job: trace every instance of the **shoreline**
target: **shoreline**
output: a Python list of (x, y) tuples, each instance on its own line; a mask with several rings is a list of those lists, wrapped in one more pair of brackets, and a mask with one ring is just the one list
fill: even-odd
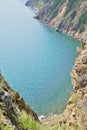
[(81, 42), (84, 43), (86, 42), (86, 32), (81, 33), (72, 31), (60, 30), (62, 29), (57, 28), (54, 26), (50, 25), (50, 23), (45, 22), (47, 21), (42, 20), (41, 21), (38, 17), (39, 8), (31, 6), (27, 6), (35, 10), (35, 16), (32, 17), (34, 18), (45, 23), (45, 26), (48, 26), (54, 28), (56, 32), (62, 33), (66, 34), (66, 35), (71, 37), (77, 40), (81, 43)]

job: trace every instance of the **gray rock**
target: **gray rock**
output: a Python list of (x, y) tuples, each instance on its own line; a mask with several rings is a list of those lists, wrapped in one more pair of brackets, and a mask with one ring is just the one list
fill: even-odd
[(9, 108), (10, 109), (12, 105), (12, 99), (9, 93), (5, 92), (5, 93), (2, 97), (3, 103), (4, 101), (8, 109)]

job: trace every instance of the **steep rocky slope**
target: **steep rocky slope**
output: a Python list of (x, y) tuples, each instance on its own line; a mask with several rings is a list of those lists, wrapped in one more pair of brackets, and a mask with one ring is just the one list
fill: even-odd
[(74, 66), (71, 73), (72, 83), (75, 90), (75, 92), (71, 97), (68, 102), (68, 104), (63, 116), (64, 117), (62, 121), (60, 123), (62, 126), (62, 123), (67, 125), (67, 129), (71, 130), (71, 128), (76, 128), (78, 130), (87, 130), (87, 45), (85, 46), (83, 47), (85, 48), (79, 49), (77, 50), (78, 54), (78, 58), (77, 58)]
[(41, 126), (37, 116), (35, 112), (31, 110), (30, 106), (26, 104), (22, 97), (18, 94), (19, 93), (15, 91), (10, 88), (10, 87), (3, 77), (0, 71), (0, 130), (44, 130), (46, 129)]
[[(40, 0), (27, 0), (29, 1), (25, 4), (28, 6), (35, 6), (39, 8), (39, 11), (36, 17), (37, 18), (44, 21), (49, 25), (55, 27), (57, 31), (65, 32), (66, 33), (72, 36), (81, 40), (81, 37), (85, 42), (85, 37), (87, 22), (87, 0), (46, 0), (48, 1)], [(40, 3), (43, 3), (43, 6), (36, 6)]]

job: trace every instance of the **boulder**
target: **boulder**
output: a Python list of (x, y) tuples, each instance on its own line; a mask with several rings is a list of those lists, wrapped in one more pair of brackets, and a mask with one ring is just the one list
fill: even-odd
[(9, 108), (10, 109), (12, 105), (12, 99), (9, 93), (5, 92), (3, 96), (2, 97), (2, 101), (5, 102), (5, 103), (8, 109)]

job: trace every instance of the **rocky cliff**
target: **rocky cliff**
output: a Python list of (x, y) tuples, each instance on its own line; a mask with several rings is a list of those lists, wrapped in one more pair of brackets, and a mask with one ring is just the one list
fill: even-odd
[[(84, 46), (81, 48), (77, 49), (78, 55), (78, 57), (72, 70), (71, 75), (73, 87), (75, 91), (74, 92), (70, 98), (67, 104), (67, 106), (64, 112), (60, 115), (55, 115), (50, 117), (46, 117), (40, 120), (45, 126), (47, 126), (46, 128), (41, 125), (40, 124), (37, 116), (35, 112), (31, 109), (29, 105), (27, 105), (21, 96), (17, 92), (10, 88), (9, 84), (6, 82), (0, 71), (0, 130), (87, 130), (87, 45), (85, 45), (81, 44)], [(46, 21), (47, 24), (52, 26), (56, 28), (57, 30), (68, 33), (68, 34), (78, 38), (81, 39), (81, 37), (85, 39), (86, 28), (87, 22), (87, 0), (27, 0), (29, 1), (25, 4), (28, 6), (32, 6), (40, 9), (36, 17), (39, 19)]]
[[(46, 22), (48, 26), (49, 25), (55, 27), (57, 31), (60, 31), (68, 34), (72, 36), (81, 40), (82, 38), (85, 42), (85, 37), (87, 22), (87, 0), (27, 0), (29, 1), (25, 4), (28, 6), (35, 6), (40, 9), (39, 10), (39, 11), (36, 17), (37, 18)], [(42, 2), (43, 3), (42, 5), (44, 6), (38, 6), (41, 5)]]
[(63, 115), (63, 120), (60, 121), (60, 125), (63, 126), (61, 125), (65, 125), (67, 126), (67, 130), (69, 129), (70, 130), (73, 128), (74, 130), (74, 128), (78, 130), (87, 130), (87, 45), (85, 46), (83, 46), (85, 47), (77, 50), (78, 54), (78, 58), (77, 58), (74, 66), (71, 73), (72, 83), (73, 86), (75, 91), (74, 93), (69, 100), (68, 103), (67, 107)]
[(35, 112), (31, 110), (30, 106), (26, 104), (22, 97), (14, 90), (10, 88), (9, 84), (7, 83), (1, 73), (0, 71), (0, 130), (40, 130), (41, 127), (41, 130), (45, 130), (46, 129), (41, 126), (40, 127), (40, 123), (37, 116)]

